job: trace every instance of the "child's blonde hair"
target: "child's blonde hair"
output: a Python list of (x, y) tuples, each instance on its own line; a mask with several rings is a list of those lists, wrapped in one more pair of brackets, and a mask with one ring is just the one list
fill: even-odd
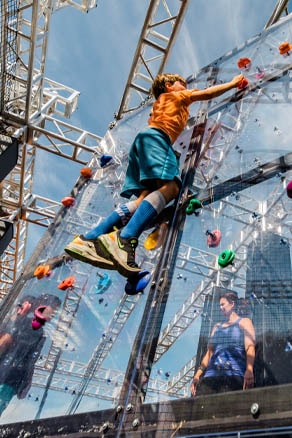
[(151, 94), (157, 99), (160, 95), (166, 91), (165, 84), (168, 82), (172, 84), (176, 82), (177, 81), (181, 82), (185, 87), (186, 85), (186, 81), (183, 77), (178, 74), (166, 73), (161, 74), (157, 75), (152, 84), (151, 90)]

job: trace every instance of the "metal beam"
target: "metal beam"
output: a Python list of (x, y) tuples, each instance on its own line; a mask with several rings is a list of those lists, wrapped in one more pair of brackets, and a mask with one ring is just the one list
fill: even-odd
[(288, 5), (290, 1), (291, 0), (278, 0), (273, 11), (271, 16), (267, 22), (264, 28), (265, 29), (266, 29), (271, 26), (275, 23), (280, 19), (284, 12), (288, 15)]
[(97, 151), (100, 137), (55, 118), (54, 115), (65, 118), (70, 117), (77, 107), (79, 92), (49, 79), (44, 76), (50, 21), (52, 12), (66, 6), (71, 6), (86, 12), (98, 3), (94, 0), (65, 1), (51, 0), (22, 0), (12, 1), (2, 0), (1, 5), (1, 47), (0, 132), (19, 138), (19, 158), (16, 166), (1, 184), (0, 190), (1, 208), (1, 216), (5, 215), (14, 222), (14, 238), (7, 249), (1, 257), (0, 270), (0, 298), (5, 296), (24, 266), (28, 224), (32, 223), (45, 227), (49, 226), (61, 206), (60, 201), (54, 201), (32, 193), (35, 166), (36, 148), (38, 148), (84, 165), (88, 162)]
[(121, 119), (124, 114), (134, 110), (141, 106), (150, 96), (150, 90), (152, 82), (156, 75), (162, 72), (165, 66), (172, 47), (178, 32), (189, 2), (189, 0), (151, 0), (149, 6), (141, 33), (138, 42), (122, 99), (116, 116), (116, 120)]

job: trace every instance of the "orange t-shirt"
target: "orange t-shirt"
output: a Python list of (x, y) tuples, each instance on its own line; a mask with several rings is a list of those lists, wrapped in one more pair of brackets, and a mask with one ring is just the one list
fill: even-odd
[(189, 116), (189, 107), (192, 102), (191, 95), (192, 97), (193, 90), (185, 90), (181, 91), (175, 91), (162, 93), (153, 105), (151, 114), (148, 120), (148, 126), (160, 129), (168, 135), (173, 143), (174, 143), (185, 127)]

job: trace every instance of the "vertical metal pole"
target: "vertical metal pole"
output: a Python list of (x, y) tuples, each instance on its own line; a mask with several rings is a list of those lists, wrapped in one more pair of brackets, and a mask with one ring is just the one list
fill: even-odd
[[(201, 154), (202, 142), (207, 119), (207, 114), (208, 102), (201, 103), (201, 109), (198, 113), (190, 142), (182, 176), (182, 188), (169, 231), (159, 262), (154, 274), (153, 283), (149, 293), (144, 312), (133, 346), (125, 376), (120, 396), (119, 404), (125, 407), (132, 406), (135, 414), (139, 416), (139, 409), (145, 398), (149, 377), (153, 363), (164, 314), (168, 298), (178, 250), (182, 235), (185, 219), (185, 211), (178, 207), (187, 199), (188, 193), (193, 181), (195, 173)], [(120, 417), (116, 436), (119, 437), (121, 432), (128, 422), (127, 409), (122, 412)], [(215, 83), (215, 75), (213, 70), (211, 81)]]

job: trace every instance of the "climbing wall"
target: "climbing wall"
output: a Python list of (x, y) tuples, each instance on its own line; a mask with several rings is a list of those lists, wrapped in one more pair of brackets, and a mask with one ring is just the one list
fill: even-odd
[[(245, 88), (231, 91), (210, 102), (192, 105), (188, 126), (174, 146), (180, 156), (183, 187), (179, 198), (161, 219), (162, 242), (149, 241), (150, 229), (142, 234), (136, 260), (153, 276), (144, 291), (133, 295), (125, 293), (125, 279), (115, 272), (98, 269), (65, 256), (64, 247), (77, 234), (85, 233), (123, 201), (119, 196), (127, 164), (127, 154), (132, 140), (148, 119), (151, 102), (125, 117), (106, 133), (88, 167), (90, 172), (80, 175), (65, 204), (39, 244), (3, 306), (1, 332), (7, 335), (0, 361), (1, 373), (8, 378), (1, 381), (7, 402), (0, 417), (1, 424), (71, 414), (105, 410), (126, 404), (138, 419), (141, 404), (175, 400), (190, 397), (190, 384), (195, 368), (201, 359), (211, 329), (218, 319), (218, 293), (229, 289), (249, 301), (259, 351), (256, 364), (258, 387), (290, 383), (292, 339), (291, 334), (291, 305), (292, 287), (290, 250), (292, 198), (287, 186), (292, 178), (291, 131), (291, 57), (289, 45), (280, 51), (280, 43), (292, 41), (292, 18), (288, 16), (277, 24), (188, 78), (188, 88), (203, 88), (214, 83), (226, 82), (241, 71), (249, 81)], [(123, 416), (119, 427), (127, 421)], [(54, 309), (46, 316), (48, 309)]]

